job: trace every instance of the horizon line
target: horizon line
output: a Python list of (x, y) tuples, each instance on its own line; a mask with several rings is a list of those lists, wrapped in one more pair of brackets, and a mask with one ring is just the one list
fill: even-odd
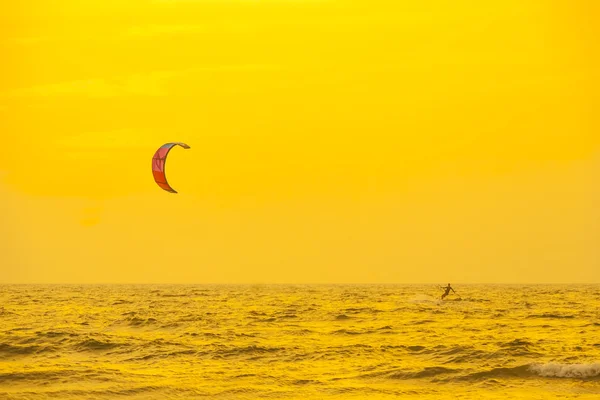
[[(5, 285), (35, 285), (39, 286), (44, 285), (83, 286), (103, 286), (112, 285), (129, 286), (133, 285), (144, 286), (158, 285), (185, 286), (198, 286), (202, 285), (211, 286), (266, 286), (270, 285), (277, 286), (304, 286), (308, 285), (319, 286), (382, 286), (386, 285), (393, 286), (399, 285), (414, 286), (434, 285), (438, 286), (443, 284), (428, 282), (416, 282), (411, 283), (393, 282), (384, 283), (370, 282), (365, 283), (347, 282), (307, 282), (297, 283), (275, 282), (234, 282), (230, 283), (216, 282), (193, 283), (171, 282), (101, 282), (94, 283), (88, 282), (83, 282), (79, 283), (75, 282), (8, 282), (0, 282), (0, 286)], [(600, 285), (600, 282), (473, 282), (469, 283), (457, 282), (451, 284), (464, 286), (471, 285)]]

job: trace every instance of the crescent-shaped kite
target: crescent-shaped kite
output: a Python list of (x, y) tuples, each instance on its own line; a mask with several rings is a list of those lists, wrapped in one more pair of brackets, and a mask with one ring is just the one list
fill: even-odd
[(165, 167), (166, 163), (167, 156), (171, 149), (176, 146), (180, 146), (187, 150), (191, 147), (186, 144), (179, 142), (174, 142), (172, 143), (167, 143), (161, 146), (155, 153), (152, 160), (152, 170), (154, 179), (158, 186), (168, 192), (173, 193), (177, 193), (169, 184), (166, 177)]

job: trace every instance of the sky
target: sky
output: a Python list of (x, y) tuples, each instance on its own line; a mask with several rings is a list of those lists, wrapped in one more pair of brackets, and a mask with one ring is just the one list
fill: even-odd
[[(598, 111), (600, 87), (600, 3), (593, 1), (504, 1), (288, 0), (25, 0), (0, 6), (0, 137), (5, 146), (0, 171), (0, 283), (600, 283), (600, 115)], [(179, 194), (163, 192), (152, 180), (151, 157), (160, 144), (185, 141), (192, 149), (174, 148), (167, 161), (167, 178)]]

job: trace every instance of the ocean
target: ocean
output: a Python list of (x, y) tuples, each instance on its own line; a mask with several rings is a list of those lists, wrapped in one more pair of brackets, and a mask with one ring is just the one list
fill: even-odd
[(600, 399), (600, 285), (453, 285), (456, 292), (443, 301), (439, 300), (441, 289), (433, 285), (0, 285), (0, 399), (532, 399)]

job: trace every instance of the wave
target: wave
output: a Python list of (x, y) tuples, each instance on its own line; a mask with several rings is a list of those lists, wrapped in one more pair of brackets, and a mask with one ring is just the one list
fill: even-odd
[(0, 355), (9, 356), (23, 356), (43, 353), (52, 352), (56, 350), (51, 347), (36, 345), (25, 346), (6, 344), (8, 343), (0, 343)]
[(247, 313), (253, 316), (266, 316), (268, 315), (264, 312), (262, 312), (254, 310), (251, 310)]
[(467, 354), (467, 355), (471, 354), (476, 351), (475, 350), (473, 346), (464, 345), (457, 345), (450, 348), (439, 346), (439, 355), (446, 356), (450, 356), (460, 354)]
[(127, 323), (129, 326), (136, 327), (152, 326), (157, 324), (158, 320), (155, 318), (149, 317), (151, 318), (144, 318), (136, 316), (135, 317), (135, 313), (126, 313), (122, 315), (132, 315), (132, 316), (121, 321)]
[(509, 348), (513, 348), (528, 347), (533, 345), (532, 343), (526, 340), (522, 339), (514, 339), (513, 341), (505, 343), (500, 344), (500, 347)]
[(504, 367), (496, 368), (486, 371), (472, 373), (457, 379), (462, 380), (497, 379), (498, 378), (522, 378), (522, 379), (534, 377), (547, 378), (558, 378), (581, 379), (589, 380), (590, 379), (600, 379), (600, 363), (584, 364), (568, 364), (548, 363), (546, 364), (529, 364), (512, 367)]
[(523, 339), (515, 339), (509, 342), (499, 344), (501, 349), (493, 353), (490, 357), (502, 358), (508, 355), (515, 357), (536, 357), (541, 356), (541, 354), (533, 350), (534, 345), (533, 343)]
[(404, 380), (417, 379), (430, 378), (434, 378), (441, 375), (453, 374), (459, 372), (458, 370), (444, 367), (427, 367), (416, 371), (409, 371), (397, 369), (389, 371), (383, 371), (360, 375), (361, 378), (382, 378)]
[(215, 338), (213, 339), (221, 338), (223, 335), (217, 333), (207, 332), (185, 332), (184, 334), (183, 332), (183, 336), (194, 336), (192, 337), (202, 336), (208, 338)]
[(68, 369), (37, 370), (17, 372), (10, 372), (0, 373), (0, 384), (13, 384), (16, 382), (26, 382), (30, 384), (40, 382), (47, 384), (48, 382), (71, 381), (88, 381), (92, 380), (106, 382), (114, 381), (117, 375), (124, 375), (119, 370), (109, 370), (99, 371), (92, 369)]
[(321, 384), (323, 383), (317, 380), (307, 379), (299, 379), (293, 381), (292, 384), (297, 385)]
[(258, 322), (267, 323), (276, 322), (278, 321), (277, 318), (273, 317), (269, 317), (269, 318), (258, 319), (254, 322)]
[(182, 350), (166, 352), (154, 352), (150, 354), (128, 358), (124, 361), (131, 362), (136, 362), (153, 360), (158, 359), (164, 360), (165, 359), (180, 357), (193, 356), (197, 355), (202, 353), (192, 349), (187, 350)]
[(113, 307), (115, 305), (127, 305), (134, 304), (134, 302), (132, 301), (120, 299), (112, 303)]
[(244, 347), (238, 347), (221, 350), (214, 351), (213, 353), (215, 358), (227, 358), (245, 356), (254, 356), (265, 355), (277, 353), (281, 352), (285, 350), (285, 348), (279, 347), (271, 347), (263, 346), (251, 345)]
[[(143, 394), (147, 398), (157, 399), (172, 398), (162, 393), (167, 391), (175, 394), (177, 398), (181, 398), (181, 394), (190, 394), (190, 396), (208, 396), (208, 393), (203, 393), (196, 390), (179, 388), (174, 389), (167, 387), (152, 385), (146, 385), (127, 388), (105, 389), (107, 388), (95, 389), (92, 388), (88, 389), (52, 389), (46, 388), (43, 392), (43, 397), (25, 397), (28, 398), (67, 399), (108, 399), (130, 397), (141, 398), (135, 395)], [(153, 396), (148, 397), (151, 393)]]
[(28, 382), (35, 381), (46, 381), (58, 380), (61, 376), (65, 376), (60, 373), (64, 371), (27, 371), (23, 372), (10, 372), (0, 373), (0, 384), (12, 384), (24, 381)]
[(592, 322), (594, 323), (590, 323), (582, 325), (580, 326), (582, 327), (592, 327), (590, 326), (600, 327), (600, 323), (596, 322)]
[(547, 364), (535, 364), (530, 366), (530, 370), (543, 377), (570, 378), (581, 378), (585, 379), (592, 378), (600, 378), (600, 363), (584, 364), (567, 364), (549, 363)]
[(476, 372), (457, 378), (457, 380), (468, 380), (466, 381), (475, 380), (487, 379), (506, 378), (527, 378), (535, 375), (533, 371), (530, 370), (530, 364), (513, 367), (503, 367), (495, 368), (486, 371)]
[(493, 351), (478, 349), (476, 347), (465, 345), (458, 345), (449, 348), (445, 346), (437, 346), (426, 353), (432, 353), (436, 359), (441, 360), (446, 364), (451, 363), (455, 364), (460, 363), (472, 363), (478, 361), (504, 360), (508, 357), (521, 357), (536, 358), (542, 355), (532, 349), (533, 344), (525, 340), (516, 339), (510, 342), (498, 343), (499, 349)]
[(424, 324), (433, 323), (437, 322), (437, 321), (430, 319), (426, 319), (422, 320), (417, 320), (410, 323), (412, 325), (420, 325)]
[(74, 337), (78, 336), (78, 334), (64, 331), (48, 331), (43, 333), (39, 332), (35, 332), (41, 337), (50, 338), (57, 338), (70, 337)]
[(388, 377), (392, 379), (411, 379), (430, 378), (451, 373), (455, 373), (457, 370), (449, 368), (441, 367), (427, 367), (422, 370), (411, 372), (401, 372), (401, 371), (390, 374)]
[(291, 313), (287, 313), (279, 316), (280, 319), (294, 319), (299, 317), (295, 314)]
[(295, 336), (303, 336), (310, 335), (315, 333), (315, 331), (308, 329), (305, 328), (303, 329), (289, 330), (285, 333)]
[(352, 318), (344, 314), (340, 314), (335, 317), (335, 320), (347, 320)]
[(375, 314), (380, 313), (383, 311), (370, 307), (357, 307), (353, 308), (348, 308), (344, 310), (344, 313), (349, 314), (359, 314), (363, 313), (368, 314)]
[(374, 331), (368, 330), (361, 331), (345, 329), (340, 329), (332, 332), (331, 333), (331, 334), (336, 335), (355, 335), (370, 334), (374, 333)]
[(572, 319), (576, 317), (573, 315), (565, 315), (550, 313), (545, 313), (543, 314), (533, 314), (526, 317), (532, 319), (538, 318), (541, 319)]
[(75, 346), (78, 350), (83, 351), (102, 351), (111, 350), (117, 348), (121, 346), (121, 344), (107, 341), (102, 341), (91, 338), (85, 340), (81, 342)]

